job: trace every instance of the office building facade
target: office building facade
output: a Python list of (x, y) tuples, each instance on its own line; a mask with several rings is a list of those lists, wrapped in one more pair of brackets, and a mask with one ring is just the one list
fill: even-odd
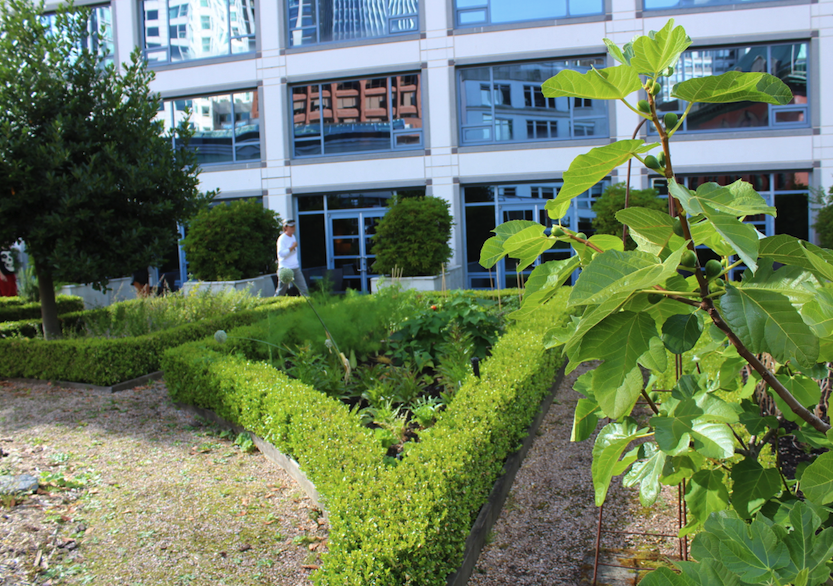
[[(698, 105), (674, 140), (674, 168), (688, 185), (745, 178), (779, 211), (778, 218), (751, 218), (765, 235), (784, 232), (814, 241), (812, 190), (833, 186), (833, 78), (822, 73), (833, 64), (833, 1), (823, 0), (229, 0), (114, 0), (109, 4), (95, 4), (99, 22), (106, 22), (117, 62), (139, 46), (157, 75), (152, 87), (165, 99), (159, 116), (169, 128), (190, 111), (205, 189), (219, 189), (221, 199), (257, 198), (284, 217), (297, 219), (304, 268), (341, 268), (351, 287), (368, 290), (373, 258), (370, 238), (389, 198), (399, 192), (428, 194), (448, 200), (455, 221), (452, 264), (461, 266), (466, 287), (513, 286), (516, 278), (512, 260), (489, 272), (478, 264), (480, 247), (496, 225), (515, 218), (548, 222), (544, 206), (559, 190), (562, 175), (576, 155), (618, 139), (630, 139), (640, 119), (621, 103), (543, 97), (539, 84), (563, 69), (581, 71), (613, 65), (602, 41), (605, 36), (620, 45), (675, 18), (695, 40), (658, 98), (662, 112), (682, 112), (687, 105), (671, 98), (670, 85), (683, 79), (735, 70), (768, 72), (781, 78), (794, 92), (791, 104)], [(591, 204), (607, 184), (625, 181), (624, 166), (574, 202), (564, 223), (590, 232)], [(660, 179), (635, 166), (632, 186), (665, 188)], [(543, 260), (569, 253), (554, 249)], [(651, 132), (644, 127), (638, 133), (650, 140)]]

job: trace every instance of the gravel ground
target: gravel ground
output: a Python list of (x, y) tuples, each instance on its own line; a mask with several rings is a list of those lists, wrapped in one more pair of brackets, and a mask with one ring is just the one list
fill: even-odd
[[(569, 441), (576, 401), (581, 396), (571, 390), (576, 378), (588, 370), (589, 365), (583, 365), (565, 377), (557, 392), (555, 400), (538, 431), (538, 436), (522, 464), (500, 516), (492, 531), (490, 542), (481, 554), (468, 586), (574, 585), (591, 583), (599, 509), (595, 507), (591, 472), (593, 438), (576, 444)], [(666, 488), (653, 509), (642, 509), (634, 490), (623, 488), (615, 478), (604, 506), (603, 520), (606, 529), (629, 532), (677, 534), (676, 491)], [(678, 541), (674, 539), (603, 533), (602, 550), (618, 553), (619, 563), (626, 559), (653, 554), (673, 555), (677, 553)]]
[[(287, 474), (237, 439), (171, 405), (163, 381), (114, 394), (0, 381), (0, 475), (29, 474), (47, 479), (38, 492), (18, 503), (0, 499), (0, 585), (92, 584), (97, 585), (226, 585), (270, 584), (291, 586), (312, 584), (308, 577), (326, 549), (327, 527), (325, 519)], [(592, 440), (576, 444), (569, 441), (576, 395), (571, 387), (582, 368), (566, 377), (520, 471), (488, 545), (482, 554), (468, 586), (525, 585), (567, 585), (588, 583), (598, 516), (590, 475)], [(605, 507), (605, 524), (613, 530), (670, 533), (676, 530), (674, 493), (663, 494), (668, 503), (643, 511), (632, 492), (614, 484)], [(604, 548), (625, 548), (674, 554), (677, 541), (605, 534)]]
[(0, 500), (0, 582), (3, 586), (39, 584), (150, 585), (245, 585), (254, 584), (305, 585), (326, 546), (327, 526), (323, 517), (287, 474), (256, 452), (246, 452), (244, 439), (221, 437), (219, 430), (172, 406), (163, 383), (112, 394), (58, 388), (43, 384), (19, 384), (0, 381), (0, 474), (44, 476), (50, 481), (21, 503)]

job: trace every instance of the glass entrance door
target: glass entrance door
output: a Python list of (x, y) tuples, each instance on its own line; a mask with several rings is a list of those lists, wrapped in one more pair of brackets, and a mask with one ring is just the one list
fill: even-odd
[(366, 292), (370, 292), (370, 277), (376, 274), (372, 267), (375, 257), (372, 251), (373, 243), (371, 238), (376, 232), (376, 226), (387, 209), (353, 210), (328, 213), (329, 232), (328, 249), (328, 258), (332, 260), (331, 268), (342, 269), (344, 287)]

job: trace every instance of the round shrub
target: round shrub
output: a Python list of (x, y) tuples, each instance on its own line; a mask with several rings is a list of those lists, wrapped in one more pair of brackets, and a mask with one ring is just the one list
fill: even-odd
[(450, 259), (452, 251), (448, 243), (453, 223), (448, 202), (438, 198), (418, 196), (420, 197), (396, 197), (391, 200), (390, 208), (381, 220), (373, 237), (373, 253), (377, 256), (373, 268), (380, 274), (391, 273), (394, 267), (402, 271), (402, 276), (423, 276), (439, 274), (441, 266)]
[(213, 281), (240, 280), (274, 272), (276, 260), (276, 242), (281, 230), (281, 220), (278, 214), (263, 207), (257, 200), (239, 200), (228, 204), (222, 204), (200, 211), (190, 224), (186, 237), (182, 242), (189, 264), (189, 272), (198, 280)]
[[(600, 198), (595, 201), (592, 208), (597, 216), (591, 221), (596, 234), (608, 234), (621, 237), (623, 226), (615, 217), (615, 213), (625, 208), (626, 183), (619, 183), (611, 185), (605, 189)], [(643, 190), (630, 189), (629, 207), (641, 207), (659, 211), (668, 211), (668, 200), (659, 198), (656, 190), (651, 188)], [(629, 235), (625, 249), (632, 250), (636, 248), (635, 243)]]

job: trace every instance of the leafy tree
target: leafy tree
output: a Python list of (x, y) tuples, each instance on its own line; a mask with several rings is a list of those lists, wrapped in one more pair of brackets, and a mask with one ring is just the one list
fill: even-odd
[[(642, 190), (630, 189), (628, 194), (627, 184), (619, 183), (607, 187), (602, 194), (593, 204), (592, 208), (595, 214), (592, 224), (596, 234), (623, 235), (623, 225), (616, 217), (616, 213), (626, 207), (626, 199), (629, 207), (642, 207), (659, 211), (666, 211), (668, 203), (666, 199), (659, 198), (656, 190), (652, 188)], [(631, 250), (637, 247), (632, 238), (628, 235), (625, 246), (626, 250)]]
[(828, 192), (827, 196), (824, 195), (823, 191), (819, 192), (816, 199), (818, 204), (822, 206), (817, 211), (816, 216), (816, 220), (813, 226), (816, 232), (817, 238), (820, 245), (825, 248), (833, 248), (833, 187)]
[(276, 243), (281, 231), (281, 219), (277, 213), (265, 208), (256, 200), (239, 200), (227, 205), (219, 205), (200, 211), (192, 220), (182, 244), (189, 261), (189, 270), (199, 280), (238, 280), (275, 272)]
[[(7, 0), (0, 5), (0, 214), (5, 219), (0, 228), (0, 249), (22, 238), (37, 271), (45, 337), (60, 338), (53, 281), (89, 282), (98, 288), (106, 287), (108, 279), (154, 263), (177, 243), (176, 225), (196, 211), (204, 198), (198, 193), (198, 169), (195, 153), (182, 146), (174, 150), (172, 136), (163, 134), (162, 123), (156, 120), (161, 99), (148, 88), (154, 74), (148, 71), (138, 49), (120, 73), (101, 53), (88, 50), (86, 42), (89, 10), (69, 7), (60, 11), (52, 28), (43, 19), (43, 5), (34, 5), (28, 0)], [(177, 131), (185, 144), (191, 135), (184, 123)]]
[(434, 197), (404, 197), (398, 196), (391, 199), (390, 208), (381, 220), (373, 237), (373, 253), (377, 256), (373, 267), (379, 273), (389, 273), (396, 267), (402, 271), (402, 276), (423, 276), (439, 274), (441, 266), (449, 260), (452, 251), (448, 243), (453, 225), (448, 202)]
[[(559, 224), (574, 198), (633, 158), (665, 177), (670, 188), (670, 214), (638, 206), (615, 214), (633, 235), (638, 249), (625, 252), (621, 237), (602, 234), (587, 238), (558, 224), (548, 237), (544, 226), (531, 222), (509, 222), (498, 226), (481, 251), (481, 265), (492, 266), (507, 254), (518, 259), (521, 270), (558, 242), (568, 242), (577, 253), (570, 259), (544, 262), (532, 271), (520, 312), (527, 313), (549, 300), (577, 268), (583, 269), (568, 298), (576, 317), (569, 327), (550, 330), (544, 342), (551, 347), (562, 345), (569, 372), (585, 361), (599, 360), (602, 364), (578, 378), (575, 388), (584, 395), (576, 407), (572, 438), (577, 441), (590, 438), (601, 418), (610, 419), (596, 437), (591, 469), (597, 506), (604, 503), (612, 477), (624, 473), (624, 485), (638, 487), (643, 506), (654, 504), (662, 485), (684, 485), (689, 521), (680, 534), (697, 534), (690, 551), (697, 562), (678, 562), (679, 573), (666, 569), (651, 573), (641, 582), (647, 586), (753, 583), (815, 585), (827, 582), (833, 567), (833, 528), (829, 513), (833, 497), (833, 435), (829, 421), (830, 404), (817, 381), (829, 376), (833, 350), (833, 252), (785, 234), (762, 238), (744, 217), (776, 213), (748, 182), (738, 181), (728, 186), (706, 183), (691, 191), (676, 181), (669, 142), (695, 103), (760, 102), (783, 105), (792, 101), (790, 89), (768, 73), (731, 71), (722, 75), (689, 79), (674, 85), (669, 95), (689, 105), (682, 114), (657, 114), (655, 97), (692, 39), (672, 22), (621, 47), (604, 40), (618, 66), (582, 73), (566, 70), (543, 83), (544, 96), (620, 100), (655, 128), (659, 142), (647, 144), (641, 139), (622, 140), (578, 156), (564, 174), (564, 186), (547, 206), (550, 217)], [(822, 452), (792, 480), (761, 454), (786, 433)], [(632, 410), (641, 397), (654, 413), (647, 421), (638, 421)], [(701, 265), (694, 248), (705, 244), (718, 258)], [(745, 264), (742, 281), (726, 282), (728, 270)], [(666, 375), (674, 360), (681, 371), (675, 382)], [(698, 360), (675, 360), (696, 348)], [(626, 98), (644, 90), (635, 106)], [(643, 367), (652, 373), (647, 385), (643, 384)], [(787, 433), (786, 420), (798, 427)]]

